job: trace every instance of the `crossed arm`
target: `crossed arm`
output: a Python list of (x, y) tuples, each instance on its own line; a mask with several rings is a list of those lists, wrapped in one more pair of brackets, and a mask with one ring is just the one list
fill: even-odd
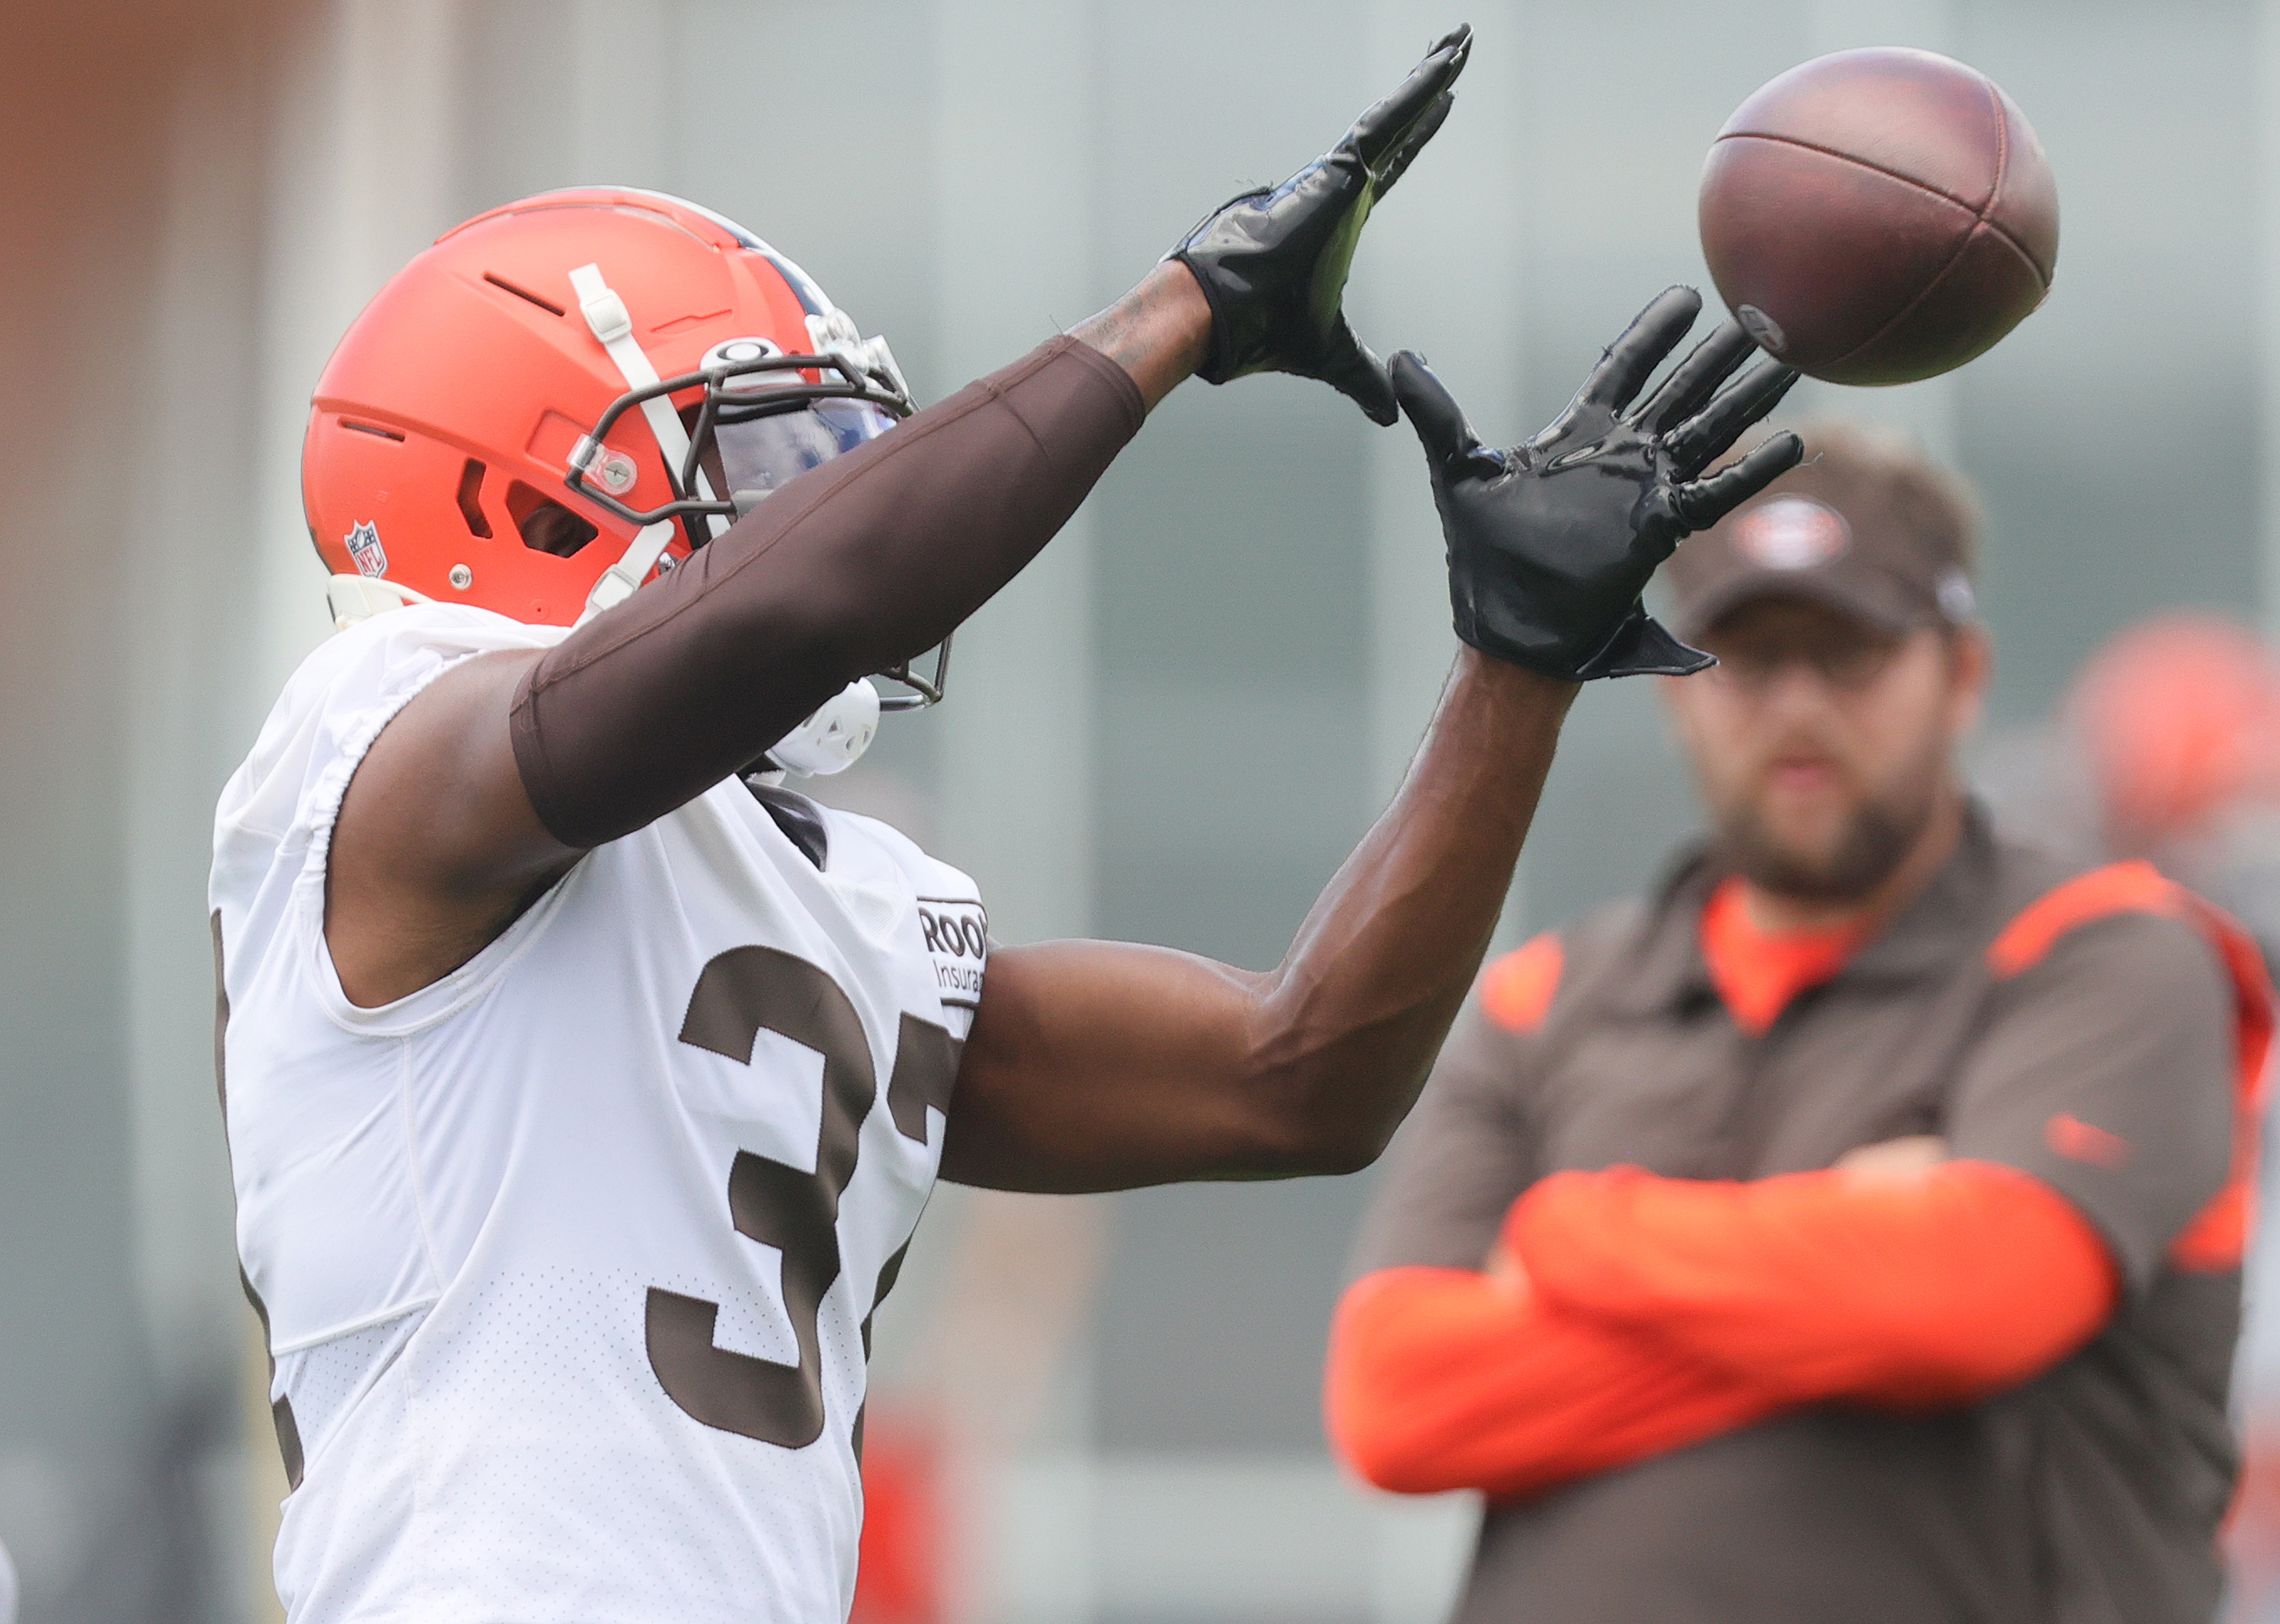
[[(1945, 1140), (1900, 1140), (1853, 1151), (1831, 1168), (1740, 1181), (1663, 1178), (1629, 1167), (1545, 1173), (1529, 1097), (1544, 1058), (1535, 1037), (1557, 990), (1492, 973), (1447, 1051), (1372, 1217), (1367, 1254), (1378, 1266), (1349, 1291), (1333, 1330), (1327, 1395), (1332, 1439), (1360, 1474), (1389, 1488), (1525, 1493), (1683, 1447), (1783, 1410), (1835, 1402), (1912, 1412), (1960, 1407), (2034, 1378), (2105, 1328), (2128, 1286), (2142, 1288), (2161, 1272), (2237, 1269), (2244, 1240), (2237, 1197), (2248, 1187), (2269, 1029), (2269, 996), (2253, 943), (2189, 897), (2115, 895), (2094, 874), (2053, 892), (2014, 924), (2060, 920), (2057, 935), (2015, 932), (2024, 955), (1999, 962), (2002, 1008), (1951, 1083)], [(2130, 1145), (2124, 1158), (2083, 1158), (2058, 1130), (2080, 1112)], [(1538, 951), (1521, 964), (1559, 974), (1559, 953)]]
[(1688, 1445), (1799, 1405), (1836, 1400), (1909, 1411), (1970, 1403), (2037, 1374), (2089, 1339), (2112, 1313), (2120, 1283), (2107, 1246), (2073, 1205), (2036, 1178), (1996, 1164), (1952, 1161), (1878, 1168), (1874, 1148), (1850, 1166), (1743, 1183), (1661, 1179), (1630, 1169), (1552, 1175), (1514, 1204), (1487, 1271), (1398, 1267), (1365, 1276), (1342, 1303), (1333, 1335), (1326, 1405), (1332, 1436), (1357, 1472), (1381, 1487), (1412, 1493), (1475, 1487), (1503, 1497), (1529, 1493)]

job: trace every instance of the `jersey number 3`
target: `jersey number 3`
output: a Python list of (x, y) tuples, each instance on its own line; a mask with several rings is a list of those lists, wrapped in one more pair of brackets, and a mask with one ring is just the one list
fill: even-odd
[[(781, 1251), (782, 1296), (795, 1335), (798, 1363), (786, 1364), (720, 1349), (712, 1342), (719, 1305), (652, 1287), (646, 1295), (646, 1345), (651, 1367), (667, 1396), (688, 1415), (707, 1426), (789, 1449), (803, 1448), (820, 1436), (824, 1424), (817, 1314), (843, 1267), (836, 1227), (839, 1201), (857, 1166), (860, 1129), (876, 1093), (874, 1058), (859, 1017), (843, 989), (827, 973), (804, 959), (766, 947), (744, 946), (715, 956), (700, 974), (679, 1040), (749, 1066), (758, 1032), (771, 1030), (823, 1056), (820, 1124), (813, 1173), (739, 1149), (727, 1185), (730, 1220), (738, 1234)], [(960, 1047), (945, 1028), (904, 1014), (888, 1101), (898, 1132), (924, 1144), (927, 1106), (947, 1110)]]

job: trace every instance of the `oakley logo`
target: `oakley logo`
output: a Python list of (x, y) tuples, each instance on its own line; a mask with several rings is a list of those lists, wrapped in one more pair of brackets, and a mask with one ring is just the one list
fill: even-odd
[(1799, 570), (1826, 563), (1847, 550), (1851, 538), (1846, 520), (1831, 508), (1806, 497), (1784, 496), (1750, 510), (1737, 520), (1732, 543), (1736, 551), (1748, 561), (1766, 569)]
[(388, 568), (388, 559), (374, 522), (359, 520), (343, 539), (348, 550), (359, 573), (367, 578), (379, 578), (384, 576)]

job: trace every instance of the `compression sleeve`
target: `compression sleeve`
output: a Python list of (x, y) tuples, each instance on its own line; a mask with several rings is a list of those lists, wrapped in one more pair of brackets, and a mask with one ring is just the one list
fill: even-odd
[(1144, 419), (1142, 396), (1121, 366), (1066, 335), (787, 486), (675, 570), (574, 632), (527, 672), (512, 709), (512, 742), (525, 789), (545, 827), (568, 846), (590, 847), (641, 827), (751, 763), (849, 681), (923, 653), (1014, 577), (1067, 520)]
[(1835, 1169), (1737, 1182), (1669, 1180), (1628, 1168), (1553, 1174), (1514, 1204), (1504, 1240), (1549, 1303), (1653, 1336), (1801, 1401), (1844, 1397), (1914, 1409), (1968, 1404), (2038, 1374), (2088, 1341), (2109, 1319), (2119, 1296), (2119, 1270), (2096, 1229), (2068, 1199), (2031, 1175), (1991, 1163), (1951, 1161), (1914, 1175), (1876, 1177)]
[(1745, 1427), (1783, 1406), (1779, 1394), (1629, 1330), (1552, 1309), (1535, 1294), (1468, 1270), (1405, 1266), (1365, 1275), (1342, 1298), (1332, 1329), (1325, 1394), (1326, 1419), (1333, 1446), (1352, 1471), (1377, 1487), (1406, 1494), (1474, 1488), (1504, 1498), (1537, 1492)]

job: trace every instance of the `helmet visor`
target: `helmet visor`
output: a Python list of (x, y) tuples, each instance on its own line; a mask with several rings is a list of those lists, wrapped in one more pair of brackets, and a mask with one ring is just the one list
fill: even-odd
[(721, 481), (720, 495), (735, 501), (740, 513), (801, 474), (885, 432), (897, 419), (868, 400), (828, 398), (813, 402), (800, 409), (774, 412), (741, 421), (720, 421), (716, 427), (711, 449), (719, 468), (707, 470)]

